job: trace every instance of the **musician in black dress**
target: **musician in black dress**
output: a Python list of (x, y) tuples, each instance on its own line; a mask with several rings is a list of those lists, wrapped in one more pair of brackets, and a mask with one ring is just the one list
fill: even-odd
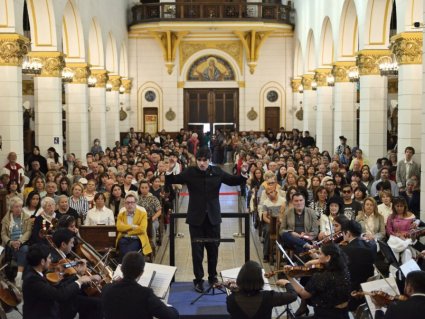
[(297, 295), (294, 289), (288, 280), (281, 279), (276, 282), (277, 285), (285, 287), (286, 292), (280, 292), (272, 290), (263, 290), (264, 283), (262, 269), (258, 263), (254, 261), (247, 261), (242, 267), (236, 279), (237, 290), (227, 297), (227, 309), (233, 319), (262, 319), (271, 318), (273, 307), (280, 306), (291, 303), (297, 299)]
[(314, 273), (308, 283), (304, 287), (293, 278), (288, 276), (289, 280), (294, 287), (299, 296), (304, 299), (309, 299), (309, 303), (314, 307), (314, 319), (348, 319), (349, 317), (347, 308), (351, 290), (350, 279), (347, 264), (347, 257), (336, 244), (331, 243), (323, 246), (320, 251), (318, 260), (324, 266), (324, 270)]

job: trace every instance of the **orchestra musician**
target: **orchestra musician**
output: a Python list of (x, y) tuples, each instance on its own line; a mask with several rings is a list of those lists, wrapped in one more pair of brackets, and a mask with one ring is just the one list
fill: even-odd
[(232, 319), (263, 319), (272, 317), (272, 310), (274, 307), (289, 304), (297, 299), (297, 294), (289, 281), (284, 279), (278, 280), (275, 284), (286, 288), (286, 292), (280, 292), (272, 290), (263, 290), (264, 282), (262, 269), (258, 263), (254, 261), (247, 261), (242, 267), (236, 279), (237, 291), (232, 292), (227, 298), (227, 309)]
[(24, 275), (23, 286), (23, 319), (56, 319), (60, 318), (59, 303), (69, 302), (71, 298), (76, 297), (79, 292), (81, 287), (84, 283), (88, 283), (94, 279), (87, 276), (82, 276), (77, 279), (68, 281), (65, 285), (51, 285), (44, 276), (44, 272), (50, 268), (51, 260), (51, 248), (44, 244), (34, 244), (29, 249), (27, 256), (27, 262), (29, 266)]
[[(60, 303), (60, 319), (73, 319), (78, 311), (79, 314), (79, 319), (102, 319), (101, 302), (99, 298), (93, 297), (89, 297), (82, 292), (80, 292), (75, 298), (71, 298), (66, 302)], [(74, 246), (75, 240), (75, 233), (66, 228), (60, 228), (55, 231), (52, 237), (53, 245), (54, 243), (56, 250), (52, 246), (51, 257), (52, 265), (59, 264), (62, 260), (67, 259), (70, 263), (72, 260), (67, 258)], [(78, 275), (81, 276), (87, 273), (87, 266), (85, 260), (80, 260), (74, 267), (76, 271), (77, 275), (75, 276), (66, 277), (60, 281), (59, 285), (67, 285), (67, 281), (75, 281)], [(90, 278), (95, 281), (100, 281), (100, 277), (97, 275), (91, 275)]]
[(377, 308), (375, 315), (375, 319), (419, 319), (423, 318), (425, 311), (425, 271), (412, 271), (407, 275), (405, 283), (404, 292), (409, 298), (404, 301), (400, 301), (391, 303), (384, 314), (382, 310), (384, 304), (379, 302), (377, 298), (371, 297)]
[(334, 242), (321, 247), (319, 255), (318, 262), (323, 265), (324, 270), (313, 274), (311, 278), (304, 288), (297, 280), (287, 274), (288, 279), (293, 286), (298, 295), (303, 299), (309, 299), (309, 301), (314, 308), (314, 319), (348, 319), (348, 302), (350, 294), (350, 278), (347, 265), (347, 258), (344, 252)]
[(113, 283), (107, 284), (102, 291), (102, 300), (103, 314), (105, 319), (135, 318), (144, 319), (151, 319), (154, 317), (160, 319), (177, 319), (179, 315), (176, 309), (165, 304), (154, 294), (152, 289), (139, 285), (138, 281), (143, 274), (145, 263), (143, 255), (136, 252), (129, 252), (124, 256), (121, 268), (123, 274), (123, 278)]

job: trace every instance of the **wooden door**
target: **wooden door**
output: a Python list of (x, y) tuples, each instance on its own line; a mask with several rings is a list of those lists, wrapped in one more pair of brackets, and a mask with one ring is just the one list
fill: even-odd
[(280, 108), (278, 107), (265, 107), (265, 132), (269, 129), (276, 134), (279, 130), (280, 124)]

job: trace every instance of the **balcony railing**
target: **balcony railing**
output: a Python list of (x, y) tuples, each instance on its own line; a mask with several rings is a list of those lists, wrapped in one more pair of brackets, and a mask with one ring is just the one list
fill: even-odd
[(167, 2), (147, 4), (137, 4), (131, 10), (130, 26), (141, 23), (157, 21), (233, 21), (237, 19), (244, 21), (264, 21), (294, 25), (294, 9), (287, 5), (258, 3), (235, 2), (219, 3), (212, 1), (199, 3), (187, 2)]

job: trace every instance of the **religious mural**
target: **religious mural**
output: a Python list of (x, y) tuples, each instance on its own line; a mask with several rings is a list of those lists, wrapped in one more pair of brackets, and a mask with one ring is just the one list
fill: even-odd
[(190, 68), (188, 74), (188, 81), (234, 81), (235, 77), (233, 69), (227, 61), (218, 56), (212, 55), (207, 55), (209, 56), (204, 56), (195, 61)]

